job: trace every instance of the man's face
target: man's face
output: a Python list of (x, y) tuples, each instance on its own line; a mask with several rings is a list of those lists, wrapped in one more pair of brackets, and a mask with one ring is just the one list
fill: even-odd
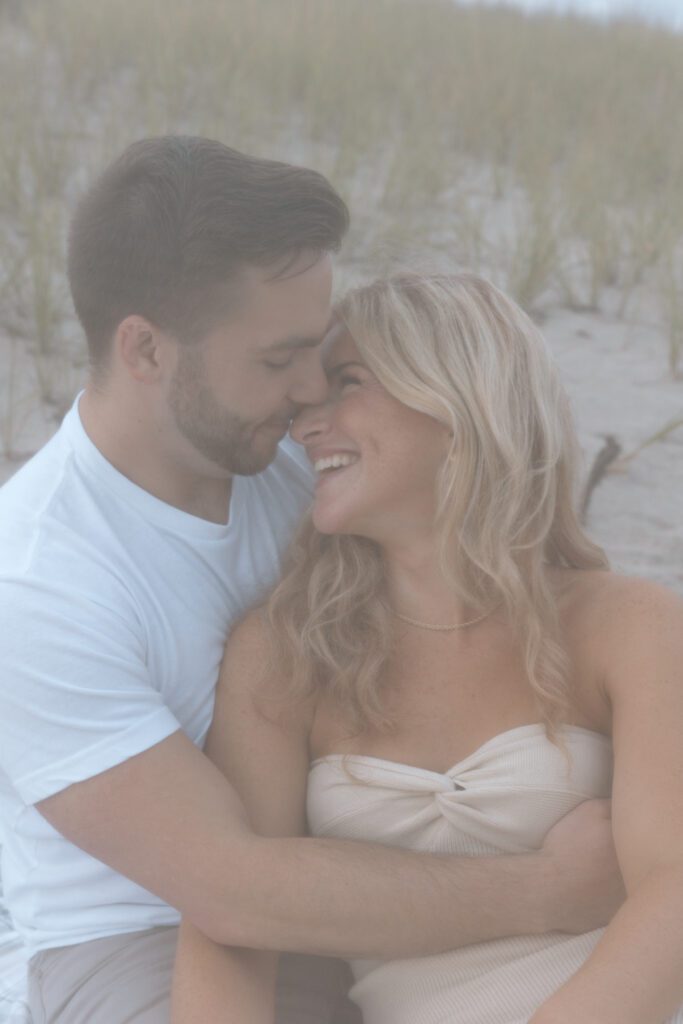
[(323, 401), (328, 386), (321, 362), (320, 346), (329, 324), (332, 275), (330, 256), (316, 258), (303, 256), (280, 277), (259, 268), (246, 268), (240, 281), (240, 298), (236, 312), (195, 344), (179, 344), (177, 365), (169, 386), (168, 403), (175, 427), (192, 448), (211, 464), (230, 473), (248, 475), (260, 472), (271, 462), (293, 416), (304, 405)]

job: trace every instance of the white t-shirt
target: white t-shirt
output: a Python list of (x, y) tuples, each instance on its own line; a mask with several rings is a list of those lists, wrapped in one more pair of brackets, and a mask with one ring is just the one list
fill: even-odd
[(52, 440), (0, 490), (0, 806), (3, 881), (7, 905), (31, 952), (177, 922), (180, 915), (158, 898), (67, 842), (31, 805), (74, 783), (87, 779), (151, 747), (181, 728), (195, 744), (203, 744), (212, 714), (214, 689), (230, 624), (275, 581), (281, 553), (312, 494), (312, 473), (302, 450), (289, 439), (282, 443), (275, 461), (259, 476), (234, 478), (228, 525), (217, 525), (168, 506), (131, 482), (107, 462), (85, 433), (75, 404)]

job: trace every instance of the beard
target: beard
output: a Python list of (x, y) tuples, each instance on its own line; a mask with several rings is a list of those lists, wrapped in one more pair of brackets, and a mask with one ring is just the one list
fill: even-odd
[[(254, 435), (260, 426), (268, 425), (247, 420), (224, 408), (219, 402), (206, 381), (201, 353), (188, 347), (181, 354), (169, 391), (169, 406), (177, 428), (199, 453), (215, 465), (232, 474), (249, 476), (262, 472), (272, 461), (277, 451), (277, 442), (273, 440), (259, 447)], [(281, 417), (272, 421), (273, 426), (281, 423), (286, 432), (286, 420)]]

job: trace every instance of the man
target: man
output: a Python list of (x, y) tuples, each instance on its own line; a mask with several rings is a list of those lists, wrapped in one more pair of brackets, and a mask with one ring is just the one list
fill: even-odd
[(310, 496), (310, 471), (285, 433), (298, 407), (323, 400), (327, 387), (318, 352), (330, 318), (331, 254), (347, 228), (347, 208), (316, 172), (243, 156), (214, 141), (169, 136), (133, 144), (97, 181), (75, 212), (69, 247), (69, 274), (74, 302), (88, 341), (92, 368), (88, 385), (55, 437), (3, 490), (0, 499), (0, 606), (4, 629), (0, 699), (5, 891), (13, 916), (31, 951), (31, 1003), (35, 1021), (99, 1024), (165, 1021), (179, 911), (218, 943), (330, 954), (401, 955), (431, 952), (496, 936), (558, 928), (584, 930), (605, 921), (620, 891), (603, 810), (583, 808), (574, 822), (559, 825), (539, 855), (481, 860), (436, 859), (367, 846), (308, 839), (262, 839), (252, 834), (232, 786), (202, 753), (225, 636), (232, 622), (276, 576), (279, 555)]

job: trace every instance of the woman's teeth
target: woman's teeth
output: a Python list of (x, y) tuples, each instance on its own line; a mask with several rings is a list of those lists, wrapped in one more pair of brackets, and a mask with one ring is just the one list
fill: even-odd
[(357, 456), (349, 454), (348, 455), (336, 454), (329, 457), (319, 459), (314, 462), (314, 470), (319, 473), (329, 469), (335, 469), (348, 466), (357, 461)]

